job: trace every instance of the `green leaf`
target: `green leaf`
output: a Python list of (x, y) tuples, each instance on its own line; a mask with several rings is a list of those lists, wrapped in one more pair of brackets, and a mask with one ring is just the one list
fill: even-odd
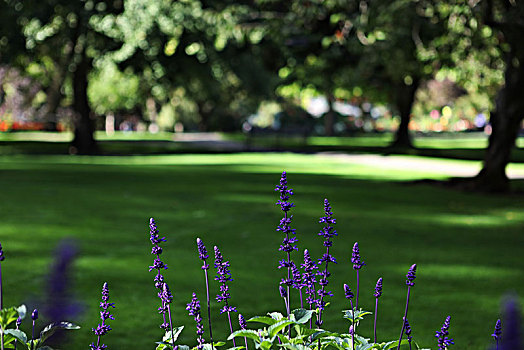
[(273, 343), (267, 340), (262, 341), (259, 345), (261, 349), (262, 348), (264, 350), (269, 350), (273, 344), (271, 344)]
[(6, 334), (8, 334), (19, 340), (25, 344), (26, 342), (27, 344), (27, 337), (25, 333), (23, 331), (15, 329), (8, 329), (3, 332)]
[(284, 319), (278, 322), (273, 325), (271, 325), (268, 329), (269, 336), (272, 337), (276, 336), (278, 332), (279, 332), (286, 327), (294, 323), (294, 321)]
[(18, 312), (16, 308), (15, 307), (11, 307), (9, 308), (5, 308), (0, 311), (0, 322), (3, 329), (7, 329), (8, 325), (17, 320), (18, 316)]
[(319, 329), (316, 330), (312, 330), (315, 332), (312, 335), (312, 341), (316, 340), (320, 338), (324, 338), (326, 337), (339, 335), (337, 333), (333, 333), (325, 330)]
[(369, 343), (365, 344), (360, 344), (356, 346), (355, 350), (368, 350), (374, 348), (375, 344), (372, 344)]
[(59, 329), (70, 330), (80, 329), (80, 326), (74, 324), (69, 322), (55, 322), (46, 326), (40, 333), (40, 343), (43, 343), (52, 335)]
[(255, 316), (246, 321), (249, 322), (257, 322), (269, 325), (272, 325), (276, 323), (278, 321), (268, 316)]
[(282, 344), (281, 346), (287, 349), (292, 350), (309, 350), (310, 348), (302, 344), (293, 344), (289, 343), (287, 344)]
[(167, 330), (164, 335), (162, 339), (164, 343), (165, 342), (170, 344), (174, 344), (178, 338), (184, 328), (184, 326), (180, 326), (173, 329), (173, 331), (174, 339), (172, 339), (172, 334), (171, 330)]
[(315, 312), (314, 310), (298, 309), (292, 311), (292, 314), (296, 323), (300, 324), (304, 324), (307, 323)]
[(343, 317), (353, 322), (353, 319), (356, 323), (357, 322), (363, 319), (363, 316), (369, 315), (373, 313), (368, 311), (362, 310), (343, 310), (344, 315)]
[(283, 319), (284, 319), (284, 317), (281, 313), (277, 312), (272, 312), (267, 314), (269, 315), (269, 316), (275, 320), (279, 321)]
[(226, 342), (220, 341), (218, 342), (214, 342), (213, 345), (215, 347), (220, 347), (226, 344)]
[(248, 329), (244, 330), (238, 330), (230, 334), (227, 340), (231, 340), (236, 337), (244, 337), (249, 338), (255, 340), (255, 342), (260, 342), (260, 337), (256, 331)]

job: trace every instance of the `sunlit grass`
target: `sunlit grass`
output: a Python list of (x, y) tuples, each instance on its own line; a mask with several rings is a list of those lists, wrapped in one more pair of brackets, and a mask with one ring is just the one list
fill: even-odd
[[(300, 251), (307, 247), (316, 258), (323, 253), (322, 239), (318, 235), (323, 198), (330, 198), (337, 221), (338, 236), (334, 240), (333, 253), (339, 263), (333, 266), (330, 288), (335, 292), (325, 318), (326, 327), (341, 331), (347, 329), (347, 322), (342, 320), (340, 310), (348, 308), (342, 292), (342, 283), (355, 284), (355, 274), (349, 261), (353, 242), (358, 241), (367, 266), (362, 270), (361, 297), (363, 307), (371, 309), (374, 304), (372, 292), (378, 276), (385, 278), (379, 318), (379, 336), (383, 339), (398, 337), (405, 297), (405, 274), (412, 263), (418, 263), (418, 273), (409, 316), (416, 339), (422, 346), (435, 348), (433, 335), (448, 314), (452, 315), (452, 334), (459, 348), (485, 350), (499, 312), (501, 298), (508, 291), (524, 292), (524, 220), (521, 197), (464, 193), (425, 185), (407, 184), (399, 181), (444, 176), (435, 169), (427, 170), (387, 168), (382, 164), (354, 164), (341, 157), (269, 153), (265, 154), (197, 155), (117, 157), (23, 156), (0, 158), (2, 189), (0, 239), (6, 255), (2, 268), (6, 304), (34, 303), (39, 301), (56, 244), (64, 237), (75, 237), (80, 251), (71, 285), (76, 296), (83, 301), (86, 308), (82, 316), (74, 320), (82, 325), (69, 349), (85, 349), (93, 339), (90, 329), (98, 323), (98, 304), (102, 282), (109, 282), (112, 300), (117, 306), (111, 332), (106, 339), (110, 348), (150, 349), (160, 337), (158, 303), (152, 280), (148, 219), (155, 216), (161, 233), (167, 236), (163, 258), (169, 266), (166, 276), (175, 295), (174, 318), (176, 323), (186, 325), (181, 341), (195, 344), (193, 319), (186, 314), (185, 307), (194, 289), (202, 299), (205, 291), (194, 239), (199, 235), (210, 250), (217, 244), (230, 264), (234, 280), (231, 286), (232, 302), (247, 317), (284, 308), (276, 287), (283, 273), (276, 268), (283, 255), (277, 251), (283, 237), (275, 230), (280, 217), (275, 188), (282, 170), (287, 170), (290, 185), (294, 190), (293, 227), (297, 229)], [(217, 337), (226, 337), (225, 316), (218, 314), (218, 304), (212, 303)], [(444, 169), (449, 166), (476, 166), (477, 162), (434, 160)], [(361, 331), (368, 336), (372, 333), (372, 321), (362, 322)], [(217, 286), (212, 284), (212, 294), (217, 293)], [(293, 293), (294, 306), (299, 298)]]

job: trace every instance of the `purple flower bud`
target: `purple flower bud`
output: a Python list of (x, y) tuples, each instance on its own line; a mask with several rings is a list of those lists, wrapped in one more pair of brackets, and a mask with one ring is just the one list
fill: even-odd
[(494, 332), (492, 335), (495, 340), (499, 340), (502, 333), (502, 330), (501, 321), (499, 318), (496, 322)]
[(287, 292), (285, 288), (286, 287), (284, 287), (281, 285), (279, 285), (279, 291), (282, 298), (287, 298)]
[(32, 313), (31, 317), (33, 321), (34, 321), (38, 319), (38, 311), (39, 310), (35, 309), (34, 310)]
[(200, 238), (198, 238), (196, 239), (198, 254), (199, 252), (199, 257), (204, 263), (202, 267), (202, 269), (206, 270), (209, 269), (209, 265), (206, 263), (206, 259), (210, 258), (209, 257), (207, 250), (202, 241)]
[(351, 260), (353, 264), (353, 269), (358, 270), (362, 268), (362, 267), (366, 265), (361, 259), (360, 255), (359, 250), (358, 242), (355, 242), (352, 252), (352, 258)]
[(345, 297), (349, 300), (353, 298), (354, 296), (354, 295), (350, 288), (347, 284), (344, 284), (344, 289)]
[(406, 276), (407, 280), (406, 281), (406, 285), (410, 286), (414, 286), (415, 285), (414, 281), (416, 277), (416, 264), (413, 264), (410, 268)]
[(411, 344), (412, 336), (412, 331), (409, 323), (407, 319), (404, 319), (405, 323), (404, 325), (405, 333), (407, 337), (408, 342), (410, 342)]
[(22, 321), (21, 317), (18, 317), (16, 321), (16, 325), (17, 329), (18, 329), (22, 322)]
[(247, 324), (245, 319), (242, 314), (239, 314), (238, 318), (239, 320), (239, 325), (241, 329), (245, 330), (247, 328)]
[(379, 298), (382, 294), (382, 277), (378, 279), (375, 288), (375, 290), (374, 294), (375, 298)]
[(449, 333), (450, 321), (450, 316), (447, 316), (443, 325), (440, 331), (437, 331), (435, 337), (438, 337), (438, 342), (437, 340), (439, 350), (446, 350), (449, 346), (454, 344), (453, 339), (448, 337)]

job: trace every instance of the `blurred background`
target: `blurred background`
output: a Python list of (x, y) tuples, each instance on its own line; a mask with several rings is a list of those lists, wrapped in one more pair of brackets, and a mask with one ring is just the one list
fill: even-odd
[[(218, 0), (80, 0), (0, 0), (0, 171), (2, 224), (0, 236), (5, 252), (6, 301), (12, 304), (47, 305), (41, 316), (78, 319), (83, 327), (72, 349), (88, 346), (95, 325), (101, 283), (115, 284), (117, 305), (113, 347), (135, 346), (151, 349), (162, 333), (156, 329), (153, 280), (148, 273), (148, 217), (158, 217), (160, 231), (169, 232), (166, 253), (178, 309), (175, 316), (188, 326), (182, 339), (190, 344), (192, 325), (184, 310), (199, 271), (194, 242), (198, 234), (211, 247), (221, 243), (242, 288), (234, 293), (247, 317), (266, 312), (278, 305), (278, 233), (274, 233), (279, 217), (274, 190), (283, 169), (296, 176), (289, 185), (297, 190), (298, 231), (308, 233), (298, 251), (307, 248), (321, 257), (317, 223), (324, 197), (332, 198), (335, 216), (340, 212), (340, 263), (333, 274), (339, 292), (326, 323), (344, 330), (337, 313), (345, 307), (340, 287), (352, 276), (347, 259), (354, 241), (359, 240), (370, 269), (369, 291), (380, 274), (398, 282), (384, 316), (384, 334), (394, 339), (403, 297), (403, 277), (414, 260), (420, 264), (421, 293), (411, 324), (422, 345), (428, 348), (447, 314), (456, 315), (462, 348), (487, 349), (504, 293), (521, 293), (524, 286), (522, 192), (524, 188), (524, 2), (516, 0), (262, 0), (240, 1)], [(260, 303), (252, 305), (253, 285), (260, 294)]]

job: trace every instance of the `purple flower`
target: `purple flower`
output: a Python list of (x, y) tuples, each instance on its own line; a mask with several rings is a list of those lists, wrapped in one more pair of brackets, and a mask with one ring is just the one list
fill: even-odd
[(284, 213), (284, 217), (280, 221), (277, 231), (282, 232), (285, 236), (282, 243), (278, 249), (286, 253), (286, 258), (280, 261), (278, 268), (287, 268), (287, 276), (281, 279), (280, 284), (286, 285), (289, 289), (294, 283), (291, 274), (292, 262), (290, 257), (290, 253), (295, 250), (298, 250), (296, 243), (298, 241), (296, 237), (290, 236), (296, 234), (295, 229), (290, 228), (292, 217), (292, 215), (288, 215), (288, 211), (295, 205), (288, 201), (293, 194), (293, 190), (287, 187), (287, 176), (284, 170), (280, 179), (280, 184), (276, 186), (275, 191), (280, 192), (280, 198), (276, 204), (280, 205), (281, 209)]
[(239, 320), (239, 325), (241, 329), (245, 330), (247, 328), (247, 324), (245, 319), (242, 314), (239, 314), (238, 318)]
[(214, 248), (215, 257), (215, 261), (214, 265), (217, 270), (217, 274), (214, 278), (221, 284), (220, 289), (221, 293), (216, 296), (216, 300), (219, 302), (224, 302), (225, 306), (221, 309), (220, 313), (229, 312), (237, 312), (236, 308), (232, 307), (228, 305), (228, 301), (230, 297), (228, 282), (232, 281), (231, 274), (229, 268), (230, 264), (229, 261), (224, 261), (223, 256), (216, 245)]
[(18, 329), (22, 322), (22, 321), (21, 317), (18, 317), (16, 321), (16, 325), (17, 329)]
[(379, 298), (382, 294), (382, 278), (379, 278), (377, 281), (375, 288), (375, 290), (374, 294), (375, 298)]
[(198, 254), (199, 252), (199, 257), (203, 262), (202, 269), (205, 270), (209, 269), (209, 264), (206, 263), (206, 261), (209, 257), (207, 250), (202, 241), (200, 238), (198, 238), (196, 239)]
[(501, 321), (499, 318), (496, 322), (494, 332), (492, 335), (495, 340), (497, 341), (499, 340), (502, 333), (502, 328)]
[(91, 343), (89, 347), (93, 350), (99, 350), (104, 349), (108, 346), (99, 343), (102, 336), (108, 333), (112, 328), (104, 322), (109, 319), (114, 320), (113, 316), (109, 310), (110, 307), (115, 308), (114, 303), (109, 303), (109, 291), (107, 283), (104, 283), (102, 290), (102, 301), (100, 304), (101, 311), (100, 312), (100, 317), (103, 323), (98, 324), (96, 328), (92, 328), (93, 333), (97, 336), (97, 343)]
[(195, 293), (193, 293), (191, 302), (187, 304), (186, 310), (188, 310), (190, 316), (194, 316), (194, 319), (196, 323), (196, 330), (198, 346), (196, 347), (199, 349), (203, 349), (205, 341), (203, 337), (204, 332), (200, 310), (200, 303)]
[(167, 283), (164, 283), (162, 292), (159, 293), (159, 298), (162, 300), (164, 307), (167, 307), (167, 304), (171, 304), (172, 300), (173, 302), (173, 297), (171, 292)]
[(407, 275), (406, 276), (406, 285), (410, 286), (414, 286), (415, 284), (414, 279), (415, 281), (416, 275), (416, 264), (413, 264), (408, 271)]
[(352, 258), (351, 260), (353, 264), (353, 269), (358, 270), (362, 268), (362, 267), (366, 265), (361, 259), (359, 251), (359, 247), (358, 242), (355, 242), (352, 251)]
[(302, 289), (303, 288), (302, 279), (301, 275), (297, 267), (293, 261), (291, 261), (291, 269), (292, 283), (292, 287), (298, 290)]
[(333, 295), (331, 291), (326, 290), (326, 286), (328, 285), (328, 278), (330, 274), (328, 270), (328, 266), (329, 262), (337, 263), (335, 258), (330, 253), (330, 248), (332, 244), (331, 238), (337, 235), (337, 234), (332, 225), (333, 225), (337, 222), (333, 217), (333, 215), (329, 201), (325, 198), (324, 203), (324, 216), (320, 218), (319, 223), (324, 223), (324, 226), (318, 234), (324, 237), (324, 241), (323, 245), (326, 247), (326, 251), (317, 263), (320, 265), (324, 264), (324, 270), (319, 272), (318, 271), (319, 280), (319, 284), (322, 288), (316, 292), (321, 297), (317, 301), (317, 306), (320, 310), (317, 316), (317, 320), (316, 322), (317, 326), (322, 326), (322, 312), (326, 304), (324, 297)]
[(438, 339), (437, 341), (439, 350), (446, 350), (449, 346), (454, 344), (453, 339), (452, 339), (448, 337), (449, 333), (450, 321), (450, 316), (447, 316), (440, 331), (437, 331), (435, 335)]
[(346, 299), (350, 300), (351, 299), (355, 296), (354, 295), (350, 288), (347, 284), (344, 284), (344, 291)]
[(302, 277), (302, 284), (306, 289), (306, 293), (308, 296), (305, 301), (311, 306), (317, 303), (316, 297), (315, 284), (316, 280), (315, 278), (317, 266), (312, 260), (310, 256), (309, 252), (306, 248), (304, 251), (304, 262), (301, 266), (304, 270)]
[(285, 297), (286, 299), (288, 295), (286, 289), (287, 288), (285, 288), (281, 285), (279, 285), (279, 290), (281, 297), (285, 299)]
[(276, 186), (275, 191), (279, 191), (280, 193), (280, 198), (278, 202), (276, 204), (281, 206), (281, 210), (285, 212), (289, 211), (293, 206), (294, 208), (294, 204), (289, 202), (290, 196), (293, 195), (293, 190), (287, 187), (287, 179), (285, 170), (282, 174), (280, 181), (280, 184)]
[[(230, 316), (230, 312), (237, 312), (236, 308), (229, 305), (228, 300), (230, 299), (229, 288), (227, 283), (233, 280), (231, 277), (231, 273), (229, 269), (230, 265), (228, 261), (224, 261), (223, 256), (216, 245), (214, 248), (215, 257), (215, 261), (214, 265), (217, 270), (217, 274), (215, 278), (220, 284), (220, 291), (221, 293), (216, 296), (216, 299), (219, 303), (223, 301), (225, 305), (223, 307), (220, 311), (221, 314), (226, 312), (228, 315), (228, 319), (230, 328), (230, 332), (233, 333), (233, 329)], [(235, 341), (233, 338), (233, 346), (236, 347)]]
[(36, 309), (35, 308), (31, 315), (31, 319), (34, 321), (36, 321), (38, 318), (38, 310)]
[(407, 319), (405, 319), (405, 327), (404, 325), (405, 330), (405, 334), (409, 343), (411, 343), (412, 339), (412, 331), (409, 323)]
[(163, 315), (163, 322), (159, 327), (167, 331), (172, 326), (167, 322), (166, 313), (170, 315), (170, 310), (168, 304), (172, 301), (166, 302), (166, 300), (172, 300), (171, 292), (168, 287), (165, 289), (166, 283), (160, 271), (169, 267), (159, 258), (163, 251), (159, 244), (159, 243), (167, 241), (165, 237), (160, 237), (155, 220), (150, 217), (149, 229), (150, 227), (150, 240), (153, 245), (151, 253), (157, 257), (153, 260), (153, 265), (149, 266), (149, 271), (157, 270), (154, 280), (155, 286), (158, 290), (157, 294), (161, 300), (162, 304), (158, 309), (159, 313)]

